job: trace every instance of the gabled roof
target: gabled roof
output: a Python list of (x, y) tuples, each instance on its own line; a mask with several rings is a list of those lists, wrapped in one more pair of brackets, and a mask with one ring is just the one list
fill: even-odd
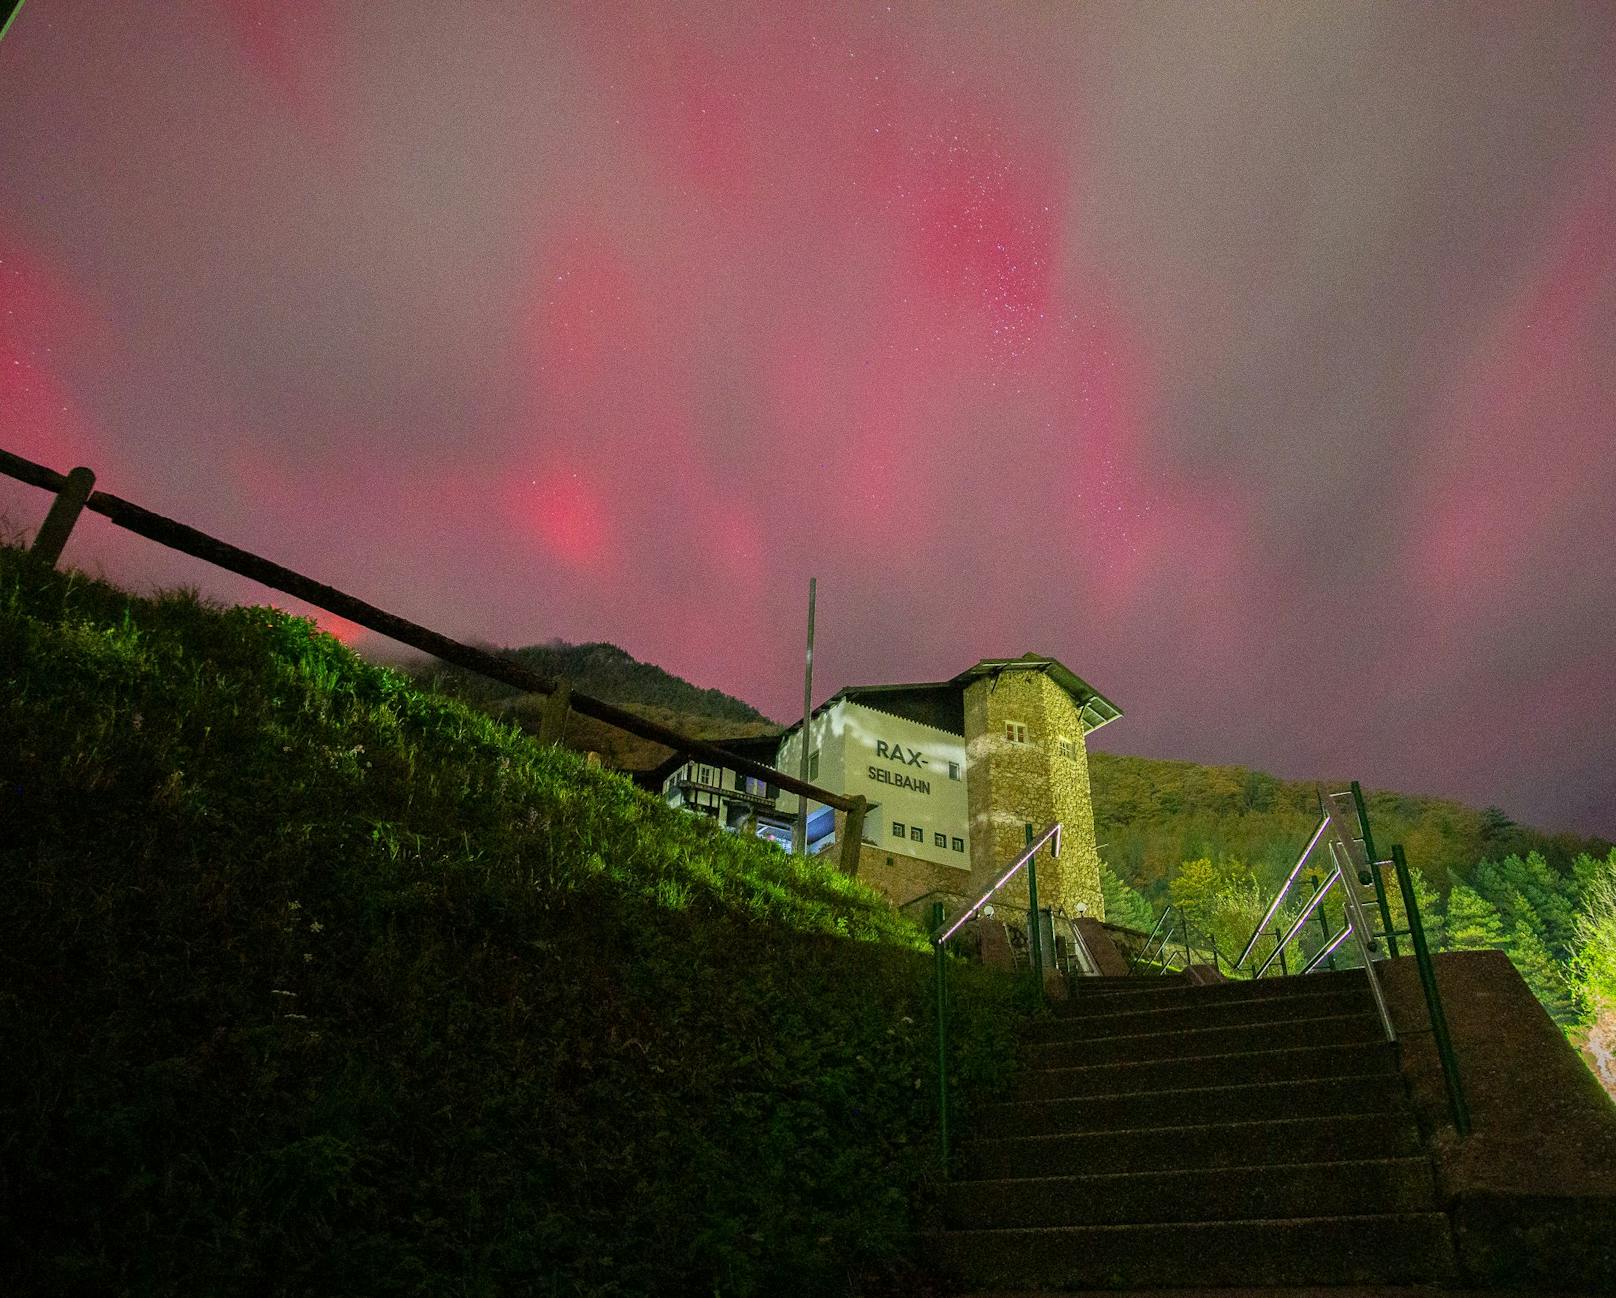
[[(1030, 653), (1015, 659), (985, 659), (950, 680), (938, 682), (843, 687), (813, 710), (816, 717), (845, 698), (875, 709), (915, 720), (955, 734), (964, 734), (963, 701), (965, 687), (975, 680), (1007, 671), (1035, 671), (1047, 673), (1077, 704), (1090, 732), (1122, 715), (1122, 710), (1056, 659)], [(800, 728), (800, 722), (785, 731), (787, 736)]]

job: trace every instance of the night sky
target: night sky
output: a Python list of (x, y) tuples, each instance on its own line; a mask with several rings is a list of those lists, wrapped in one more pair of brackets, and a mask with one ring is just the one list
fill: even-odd
[[(1055, 655), (1126, 710), (1095, 746), (1496, 803), (1524, 823), (1616, 834), (1616, 5), (1446, 3), (650, 4), (290, 0), (28, 0), (0, 49), (0, 446), (61, 469), (87, 463), (104, 486), (460, 638), (500, 644), (599, 639), (784, 718), (799, 708), (807, 577), (820, 580), (816, 699), (846, 684), (941, 679), (986, 656)], [(66, 558), (129, 585), (190, 583), (219, 598), (263, 600), (266, 592), (87, 519)], [(13, 532), (38, 525), (45, 494), (4, 480), (0, 500)]]

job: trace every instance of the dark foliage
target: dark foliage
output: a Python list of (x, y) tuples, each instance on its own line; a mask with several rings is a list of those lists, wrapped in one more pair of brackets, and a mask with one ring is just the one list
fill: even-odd
[[(617, 704), (636, 703), (700, 717), (742, 722), (768, 722), (757, 709), (718, 689), (698, 687), (651, 664), (640, 661), (615, 645), (599, 642), (577, 645), (557, 641), (499, 652), (525, 666), (548, 677), (568, 680), (574, 690)], [(519, 693), (515, 689), (451, 667), (435, 665), (421, 673), (435, 687), (478, 702), (505, 700)]]
[[(848, 1292), (863, 1276), (903, 1274), (918, 1189), (934, 1174), (928, 957), (916, 932), (858, 884), (658, 805), (625, 782), (359, 660), (306, 622), (264, 609), (211, 610), (187, 595), (142, 601), (0, 549), (0, 1058), (0, 1242), (9, 1292), (185, 1294), (727, 1294)], [(963, 968), (954, 996), (957, 1069), (967, 1097), (1002, 1085), (1016, 1018), (1013, 985)]]

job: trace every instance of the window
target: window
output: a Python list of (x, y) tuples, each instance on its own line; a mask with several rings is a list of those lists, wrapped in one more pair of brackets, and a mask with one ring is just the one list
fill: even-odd
[(939, 832), (934, 832), (934, 844), (937, 848), (946, 849), (948, 844), (946, 834)]
[(961, 777), (961, 768), (959, 763), (953, 762), (948, 762), (949, 780), (958, 781)]
[(809, 763), (809, 781), (817, 780), (819, 772), (819, 754), (816, 750), (810, 754)]
[(1058, 740), (1059, 751), (1061, 756), (1070, 760), (1075, 760), (1076, 755), (1075, 750), (1075, 746), (1072, 740), (1068, 738), (1063, 737)]
[(924, 843), (924, 831), (922, 827), (917, 825), (912, 825), (910, 828), (910, 837), (912, 841)]
[(906, 828), (903, 823), (893, 821), (891, 828), (892, 836), (899, 839), (905, 838), (906, 834)]
[(965, 847), (963, 839), (959, 837), (952, 837), (952, 850), (956, 852), (963, 852)]
[(700, 782), (704, 784), (714, 784), (714, 779), (712, 768), (703, 765), (700, 769)]
[(1024, 723), (1013, 721), (1007, 721), (1005, 726), (1006, 738), (1009, 742), (1016, 744), (1024, 744), (1028, 743), (1027, 729)]

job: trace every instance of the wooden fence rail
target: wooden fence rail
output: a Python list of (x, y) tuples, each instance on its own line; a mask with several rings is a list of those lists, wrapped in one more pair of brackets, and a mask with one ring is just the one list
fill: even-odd
[(122, 528), (255, 581), (449, 663), (531, 693), (563, 695), (570, 709), (674, 750), (705, 759), (716, 766), (767, 781), (783, 790), (847, 813), (847, 823), (841, 837), (843, 870), (855, 874), (867, 800), (832, 792), (658, 724), (611, 703), (565, 689), (565, 683), (533, 671), (513, 661), (453, 639), (181, 523), (152, 512), (110, 493), (89, 490), (95, 475), (82, 467), (65, 475), (0, 448), (0, 473), (56, 494), (58, 498), (33, 547), (49, 563), (57, 559), (81, 507), (101, 515)]

